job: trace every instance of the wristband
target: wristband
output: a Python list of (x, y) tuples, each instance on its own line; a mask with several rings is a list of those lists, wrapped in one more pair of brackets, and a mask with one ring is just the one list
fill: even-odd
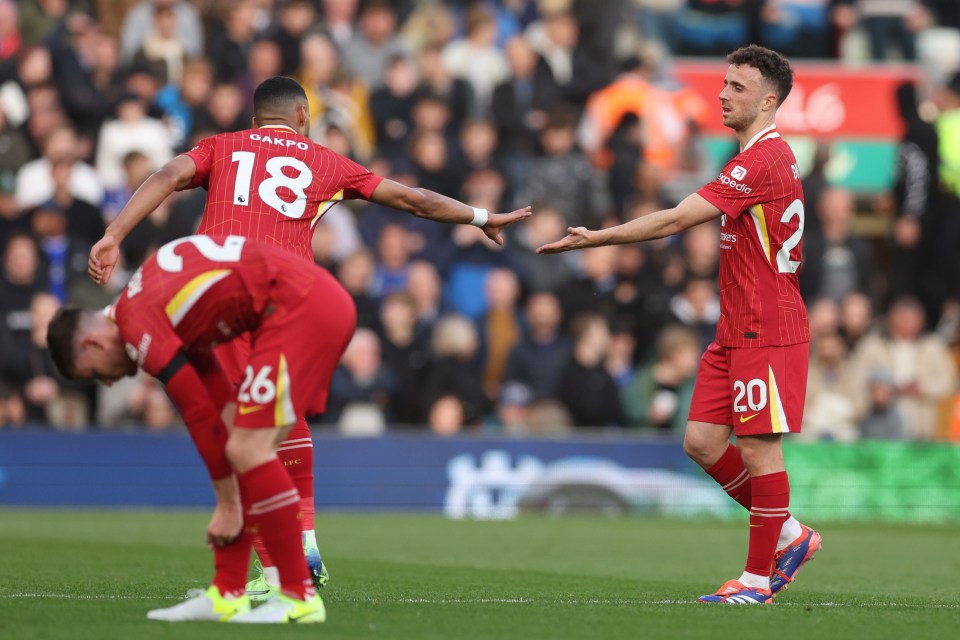
[(471, 225), (482, 228), (487, 224), (489, 217), (488, 211), (484, 209), (473, 207), (473, 213), (474, 211), (473, 219), (470, 223)]

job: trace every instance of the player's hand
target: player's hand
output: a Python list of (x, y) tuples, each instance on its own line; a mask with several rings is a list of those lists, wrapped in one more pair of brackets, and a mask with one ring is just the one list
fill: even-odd
[(88, 274), (95, 283), (103, 285), (108, 282), (119, 259), (119, 242), (114, 236), (107, 234), (91, 248), (88, 260)]
[(215, 508), (206, 532), (206, 541), (209, 548), (226, 546), (238, 538), (243, 528), (242, 510), (239, 504), (224, 504), (218, 503)]
[(567, 231), (568, 235), (558, 241), (541, 246), (536, 251), (537, 254), (553, 254), (597, 245), (592, 234), (596, 233), (583, 227), (568, 227)]
[(482, 228), (485, 235), (499, 245), (503, 245), (503, 241), (500, 232), (509, 225), (532, 215), (532, 210), (530, 206), (527, 206), (509, 213), (490, 213), (487, 222)]

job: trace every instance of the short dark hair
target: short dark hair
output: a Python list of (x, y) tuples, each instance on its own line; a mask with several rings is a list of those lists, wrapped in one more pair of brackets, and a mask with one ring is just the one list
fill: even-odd
[(287, 111), (298, 103), (307, 103), (306, 93), (301, 85), (290, 78), (279, 76), (275, 76), (265, 80), (258, 85), (254, 93), (254, 114), (258, 119), (263, 115)]
[(778, 107), (788, 97), (793, 85), (793, 70), (788, 60), (780, 53), (758, 45), (752, 44), (735, 50), (727, 56), (727, 63), (737, 66), (745, 65), (753, 67), (759, 70), (764, 81), (772, 85), (775, 89), (778, 101)]
[(47, 334), (47, 343), (50, 356), (62, 376), (68, 380), (73, 380), (75, 376), (76, 342), (75, 338), (79, 330), (82, 318), (85, 310), (74, 306), (63, 306), (58, 309), (49, 323)]

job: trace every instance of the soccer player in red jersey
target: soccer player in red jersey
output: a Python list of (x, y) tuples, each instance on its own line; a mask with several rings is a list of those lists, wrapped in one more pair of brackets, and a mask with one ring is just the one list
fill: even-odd
[[(807, 377), (809, 332), (807, 313), (797, 285), (805, 211), (799, 171), (793, 152), (777, 131), (775, 114), (792, 87), (793, 73), (788, 61), (776, 52), (751, 44), (728, 55), (729, 66), (719, 96), (724, 124), (736, 132), (741, 152), (726, 164), (717, 179), (671, 208), (604, 230), (569, 228), (565, 238), (538, 248), (538, 253), (553, 253), (594, 246), (628, 243), (662, 238), (716, 218), (721, 217), (719, 289), (722, 309), (716, 339), (702, 357), (684, 439), (684, 451), (713, 477), (729, 495), (750, 511), (749, 552), (741, 578), (726, 582), (716, 593), (700, 597), (699, 601), (735, 604), (767, 603), (794, 578), (799, 568), (821, 547), (820, 535), (789, 515), (789, 485), (782, 452), (782, 434), (800, 431)], [(730, 435), (736, 435), (736, 446), (730, 443)]]
[[(167, 621), (212, 620), (243, 622), (323, 622), (326, 614), (300, 550), (300, 495), (274, 449), (291, 428), (309, 412), (324, 410), (332, 374), (354, 331), (357, 317), (351, 297), (329, 273), (282, 249), (249, 241), (241, 236), (212, 237), (197, 235), (179, 239), (162, 246), (134, 275), (113, 306), (104, 311), (61, 308), (47, 332), (51, 356), (63, 375), (73, 379), (97, 379), (108, 384), (141, 368), (161, 381), (180, 412), (215, 484), (218, 513), (207, 532), (211, 544), (230, 549), (230, 557), (243, 562), (218, 563), (211, 587), (175, 606), (149, 612), (148, 618)], [(265, 604), (251, 611), (245, 585), (253, 534), (259, 534), (278, 566), (281, 590)], [(212, 354), (215, 346), (245, 337), (251, 346), (244, 365), (247, 378), (237, 391)]]
[[(497, 243), (503, 243), (499, 232), (507, 225), (530, 214), (528, 207), (508, 214), (489, 213), (427, 190), (410, 188), (377, 175), (305, 137), (311, 125), (304, 88), (289, 78), (275, 77), (262, 82), (255, 91), (253, 129), (217, 135), (205, 139), (188, 152), (173, 159), (143, 183), (89, 254), (88, 272), (96, 282), (106, 283), (119, 259), (119, 247), (129, 232), (173, 192), (202, 186), (208, 190), (207, 202), (197, 233), (208, 235), (240, 235), (283, 248), (312, 262), (311, 240), (316, 223), (333, 204), (344, 199), (365, 199), (440, 222), (474, 224)], [(301, 419), (278, 450), (303, 499), (303, 548), (317, 587), (325, 585), (328, 574), (319, 556), (314, 529), (313, 444), (305, 419)], [(235, 386), (242, 384), (248, 345), (237, 339), (217, 351), (217, 356)], [(253, 598), (267, 598), (276, 582), (276, 571), (266, 547), (254, 540), (264, 570), (250, 585)]]

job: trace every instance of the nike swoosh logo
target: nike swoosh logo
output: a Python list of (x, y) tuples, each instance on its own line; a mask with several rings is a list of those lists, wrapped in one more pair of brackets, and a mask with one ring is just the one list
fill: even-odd
[(745, 423), (761, 414), (757, 413), (756, 413), (749, 416), (740, 416), (739, 420), (741, 424)]
[(255, 406), (239, 406), (238, 411), (240, 415), (246, 415), (263, 409), (265, 405), (257, 405)]

